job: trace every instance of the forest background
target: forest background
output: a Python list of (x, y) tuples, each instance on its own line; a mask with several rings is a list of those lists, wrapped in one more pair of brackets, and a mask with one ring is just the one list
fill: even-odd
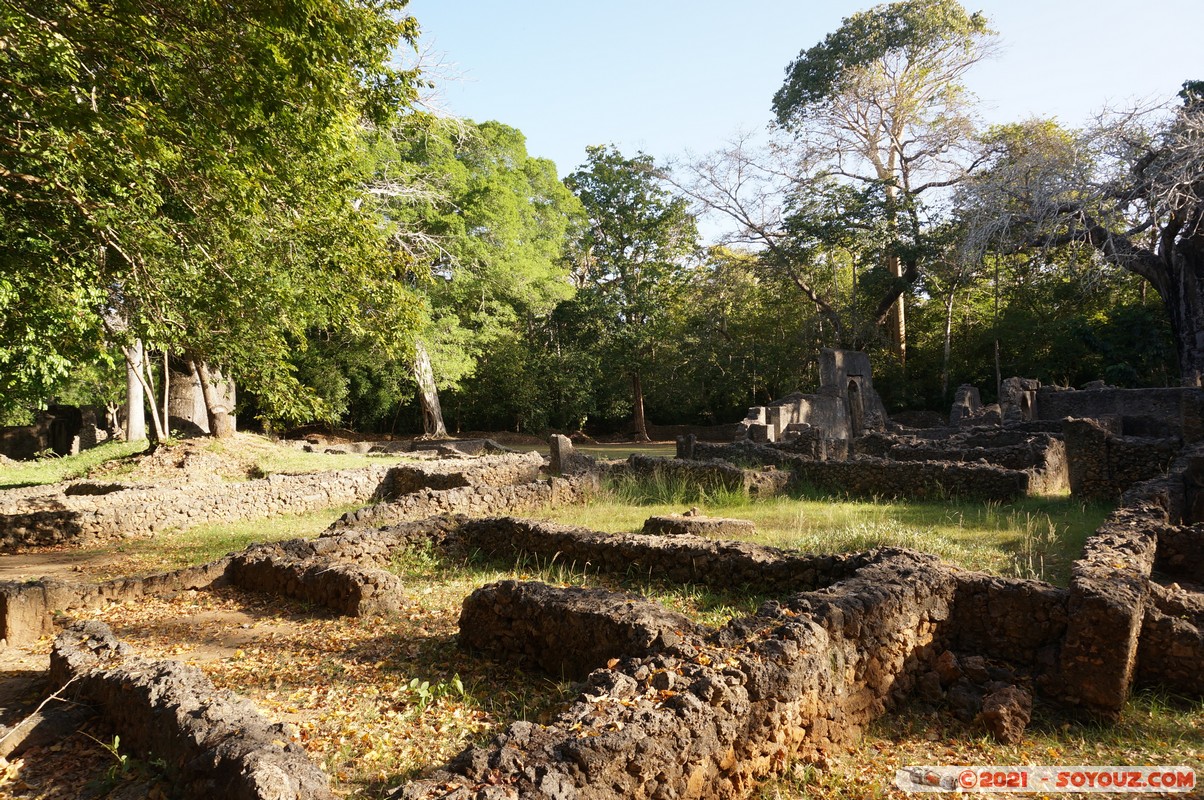
[(1201, 85), (1168, 86), (1164, 103), (1115, 110), (1078, 129), (1047, 118), (984, 126), (971, 91), (973, 70), (1002, 46), (990, 20), (949, 0), (907, 0), (851, 14), (819, 41), (804, 41), (783, 82), (744, 90), (765, 97), (757, 131), (710, 152), (662, 160), (600, 142), (562, 180), (553, 162), (530, 154), (522, 132), (502, 122), (475, 122), (439, 113), (430, 97), (441, 77), (403, 0), (318, 0), (246, 5), (119, 0), (89, 4), (17, 0), (0, 14), (0, 414), (16, 423), (51, 401), (117, 404), (134, 373), (152, 398), (171, 374), (229, 377), (240, 387), (240, 418), (278, 427), (316, 420), (392, 434), (438, 427), (429, 401), (437, 392), (449, 430), (641, 430), (646, 422), (704, 424), (736, 421), (748, 406), (817, 385), (817, 353), (822, 347), (856, 347), (872, 353), (876, 385), (890, 408), (946, 409), (957, 384), (974, 382), (990, 400), (1000, 379), (1014, 374), (1071, 386), (1100, 378), (1118, 386), (1199, 384), (1204, 358), (1194, 340), (1202, 305), (1189, 269), (1200, 259)]

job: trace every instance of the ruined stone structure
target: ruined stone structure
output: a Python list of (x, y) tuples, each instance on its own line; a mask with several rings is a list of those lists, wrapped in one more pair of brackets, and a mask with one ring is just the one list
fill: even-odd
[(67, 688), (68, 695), (82, 698), (98, 707), (121, 732), (122, 743), (141, 753), (154, 753), (176, 777), (175, 791), (186, 800), (269, 800), (333, 800), (328, 778), (309, 758), (302, 746), (289, 741), (283, 726), (269, 724), (249, 701), (228, 691), (218, 690), (200, 670), (177, 662), (145, 660), (113, 637), (107, 627), (95, 621), (75, 624), (57, 638), (51, 658), (51, 682)]
[[(475, 458), (295, 475), (273, 475), (262, 479), (223, 484), (217, 489), (211, 484), (187, 484), (182, 486), (134, 485), (80, 481), (22, 492), (0, 501), (0, 548), (54, 544), (79, 545), (214, 522), (259, 518), (284, 513), (294, 513), (378, 499), (405, 498), (404, 507), (393, 507), (384, 512), (381, 523), (451, 511), (495, 512), (499, 509), (526, 510), (554, 500), (550, 484), (519, 489), (512, 486), (529, 484), (537, 479), (542, 459), (537, 453)], [(482, 487), (501, 487), (498, 493), (484, 491)]]
[(34, 425), (0, 427), (0, 455), (19, 460), (33, 458), (39, 454), (48, 451), (60, 456), (75, 455), (98, 444), (97, 418), (94, 409), (69, 406), (53, 405), (44, 411), (38, 412)]
[(873, 387), (870, 363), (867, 355), (857, 351), (823, 349), (820, 356), (821, 387), (818, 394), (792, 394), (769, 405), (750, 408), (748, 415), (742, 423), (743, 435), (736, 438), (747, 438), (755, 442), (777, 442), (790, 440), (796, 434), (810, 429), (821, 433), (822, 438), (847, 443), (867, 431), (884, 429), (888, 418), (881, 401)]
[[(0, 586), (0, 625), (10, 645), (50, 632), (51, 611), (94, 607), (112, 599), (225, 584), (302, 599), (348, 615), (388, 614), (402, 605), (406, 586), (385, 568), (396, 552), (415, 547), (507, 564), (522, 556), (576, 565), (591, 572), (643, 576), (767, 598), (756, 612), (712, 629), (633, 595), (508, 581), (483, 587), (464, 600), (459, 639), (466, 650), (585, 681), (583, 693), (545, 725), (516, 722), (484, 746), (467, 749), (445, 766), (398, 789), (396, 800), (530, 798), (738, 798), (794, 759), (815, 760), (857, 738), (866, 725), (911, 695), (945, 706), (964, 720), (977, 720), (1003, 742), (1021, 738), (1035, 698), (1114, 720), (1135, 684), (1204, 696), (1204, 596), (1196, 592), (1204, 571), (1204, 443), (1179, 454), (1166, 471), (1125, 491), (1120, 507), (1088, 542), (1067, 588), (958, 570), (931, 556), (896, 548), (816, 556), (655, 525), (644, 533), (612, 534), (506, 517), (414, 516), (427, 512), (581, 498), (596, 487), (596, 473), (529, 481), (539, 459), (531, 456), (409, 467), (377, 476), (389, 499), (344, 517), (317, 539), (259, 545), (205, 566), (140, 580), (81, 585), (47, 582)], [(853, 459), (826, 461), (792, 451), (788, 443), (679, 444), (694, 459), (633, 458), (605, 469), (613, 473), (666, 474), (739, 491), (778, 491), (791, 476), (879, 494), (883, 488), (914, 496), (930, 484), (945, 492), (984, 496), (1066, 478), (1073, 430), (1065, 443), (1033, 420), (1006, 428), (964, 430), (951, 437), (872, 433), (856, 438)], [(223, 710), (238, 704), (226, 695), (204, 706), (169, 662), (143, 665), (98, 628), (66, 631), (56, 647), (59, 680), (74, 675), (80, 695), (105, 709), (131, 744), (145, 750), (166, 746), (149, 738), (173, 708), (197, 709), (172, 722), (170, 757), (197, 768), (189, 784), (218, 797), (291, 797), (275, 779), (309, 775), (287, 747), (262, 747), (263, 724)]]

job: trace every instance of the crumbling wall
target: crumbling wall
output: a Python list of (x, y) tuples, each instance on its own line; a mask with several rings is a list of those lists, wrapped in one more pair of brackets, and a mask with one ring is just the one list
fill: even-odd
[(250, 702), (227, 690), (218, 690), (200, 670), (174, 661), (153, 661), (137, 656), (129, 647), (117, 641), (104, 624), (93, 621), (74, 624), (57, 638), (51, 656), (51, 684), (66, 687), (67, 695), (98, 706), (120, 733), (122, 742), (147, 760), (163, 759), (179, 797), (200, 800), (334, 800), (327, 777), (289, 737), (283, 726), (269, 724)]
[(906, 462), (862, 456), (843, 462), (822, 462), (800, 461), (793, 466), (796, 480), (825, 491), (862, 497), (904, 497), (916, 499), (941, 499), (951, 497), (972, 497), (987, 500), (1006, 501), (1025, 496), (1032, 491), (1030, 475), (1023, 471), (1011, 470), (986, 464), (972, 464), (945, 462)]
[(250, 548), (231, 559), (225, 575), (230, 582), (240, 587), (310, 602), (352, 616), (380, 615), (398, 612), (404, 606), (404, 586), (398, 577), (384, 570), (352, 563), (341, 563), (325, 558), (292, 558), (269, 545)]
[(789, 474), (771, 470), (744, 469), (723, 461), (693, 461), (653, 457), (633, 453), (625, 463), (613, 466), (608, 471), (613, 475), (633, 475), (642, 477), (681, 481), (708, 491), (722, 490), (742, 493), (752, 496), (766, 497), (777, 494), (785, 489), (790, 478)]
[(471, 459), (456, 459), (410, 465), (400, 465), (393, 468), (389, 475), (387, 497), (394, 497), (426, 489), (441, 490), (471, 486), (502, 486), (532, 482), (538, 479), (543, 457), (536, 452)]
[(103, 608), (110, 603), (132, 601), (144, 596), (152, 596), (187, 590), (207, 588), (224, 582), (229, 556), (206, 564), (140, 578), (121, 578), (100, 583), (77, 583), (47, 579), (30, 582), (0, 582), (0, 637), (7, 646), (22, 646), (30, 644), (53, 632), (53, 612)]
[(0, 548), (29, 546), (94, 544), (128, 536), (141, 536), (172, 527), (185, 528), (207, 523), (269, 517), (367, 501), (388, 488), (391, 466), (295, 475), (275, 475), (242, 483), (196, 484), (181, 486), (133, 486), (99, 495), (73, 493), (70, 485), (54, 487), (38, 496), (25, 496), (16, 507), (8, 506), (0, 517)]
[(1081, 390), (1044, 386), (1036, 391), (1036, 419), (1047, 419), (1119, 417), (1124, 421), (1124, 433), (1139, 432), (1178, 437), (1190, 443), (1204, 438), (1204, 390), (1187, 387), (1132, 389), (1105, 388)]
[(1089, 419), (1067, 419), (1064, 424), (1069, 480), (1072, 495), (1088, 499), (1112, 500), (1120, 496), (1125, 489), (1142, 481), (1165, 474), (1181, 447), (1180, 439), (1119, 436), (1109, 431), (1100, 421)]
[(552, 478), (511, 486), (474, 485), (444, 490), (423, 489), (347, 513), (332, 525), (332, 529), (359, 527), (383, 526), (443, 514), (465, 514), (479, 516), (504, 512), (523, 512), (554, 505), (579, 503), (596, 494), (599, 486), (598, 477), (592, 474), (561, 478)]
[(1150, 600), (1146, 607), (1139, 640), (1134, 685), (1170, 688), (1185, 696), (1204, 697), (1204, 672), (1200, 669), (1204, 661), (1204, 595), (1187, 592), (1176, 584), (1166, 587), (1152, 583)]
[[(899, 551), (882, 552), (843, 583), (766, 606), (757, 614), (701, 636), (689, 628), (671, 631), (680, 642), (645, 645), (656, 625), (640, 625), (644, 608), (612, 603), (613, 624), (641, 629), (631, 653), (602, 651), (584, 696), (545, 727), (517, 722), (486, 747), (467, 750), (431, 778), (412, 782), (394, 796), (411, 800), (455, 795), (483, 800), (491, 796), (490, 777), (521, 797), (658, 797), (733, 798), (746, 795), (760, 779), (783, 770), (793, 757), (814, 758), (856, 738), (862, 728), (902, 696), (931, 661), (937, 628), (946, 617), (953, 592), (953, 578), (929, 557)], [(488, 625), (487, 642), (520, 644), (535, 635), (569, 650), (582, 646), (595, 628), (561, 621), (573, 600), (564, 591), (545, 587), (536, 591), (552, 600), (522, 616), (488, 611), (510, 589), (488, 588), (469, 602), (468, 623)], [(496, 632), (513, 621), (512, 636)]]

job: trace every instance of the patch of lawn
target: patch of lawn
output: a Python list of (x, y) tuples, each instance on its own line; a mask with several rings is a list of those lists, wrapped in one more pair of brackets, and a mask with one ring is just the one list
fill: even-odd
[(239, 551), (251, 544), (298, 538), (314, 538), (345, 513), (360, 506), (347, 505), (299, 515), (283, 515), (267, 519), (205, 524), (184, 530), (169, 530), (148, 539), (131, 540), (98, 551), (98, 555), (111, 554), (112, 559), (87, 572), (89, 578), (100, 581), (122, 576), (142, 576), (207, 563), (230, 553)]
[(682, 512), (695, 505), (706, 515), (736, 517), (753, 521), (758, 531), (749, 540), (766, 545), (823, 554), (864, 550), (879, 546), (899, 546), (932, 553), (961, 567), (1006, 576), (1041, 579), (1063, 586), (1069, 581), (1069, 565), (1080, 555), (1084, 541), (1102, 523), (1112, 508), (1107, 505), (1081, 502), (1068, 496), (1026, 498), (1010, 503), (962, 501), (944, 502), (917, 502), (902, 500), (857, 500), (809, 495), (752, 500), (733, 492), (700, 492), (664, 483), (646, 482), (642, 494), (630, 485), (613, 486), (587, 505), (546, 510), (537, 516), (543, 519), (610, 532), (638, 531), (647, 517)]
[(149, 445), (146, 441), (132, 442), (108, 442), (82, 452), (77, 455), (60, 457), (50, 456), (30, 461), (10, 462), (0, 467), (0, 489), (52, 484), (84, 477), (95, 467), (109, 461), (127, 457), (145, 451)]

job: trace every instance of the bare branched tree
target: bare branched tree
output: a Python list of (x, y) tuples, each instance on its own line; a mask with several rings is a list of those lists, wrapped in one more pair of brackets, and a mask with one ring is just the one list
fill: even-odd
[(1173, 109), (1140, 109), (1101, 115), (1092, 126), (1076, 134), (1058, 130), (1049, 123), (1033, 122), (995, 137), (991, 165), (961, 197), (971, 232), (967, 245), (981, 253), (992, 248), (1010, 250), (1048, 248), (1077, 243), (1093, 248), (1098, 258), (1145, 278), (1161, 297), (1177, 344), (1182, 383), (1191, 387), (1204, 385), (1204, 107), (1186, 85), (1183, 105)]

